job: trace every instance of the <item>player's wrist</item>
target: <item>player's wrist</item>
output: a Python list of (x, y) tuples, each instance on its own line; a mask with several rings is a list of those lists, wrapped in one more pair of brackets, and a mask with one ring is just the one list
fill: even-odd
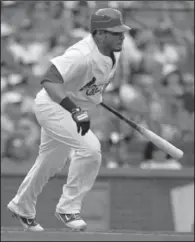
[(63, 108), (67, 110), (71, 113), (75, 112), (76, 110), (80, 111), (80, 109), (69, 97), (65, 97), (65, 98), (61, 100), (60, 104)]
[(80, 107), (77, 107), (71, 110), (72, 115), (73, 114), (78, 112), (82, 110), (81, 109)]

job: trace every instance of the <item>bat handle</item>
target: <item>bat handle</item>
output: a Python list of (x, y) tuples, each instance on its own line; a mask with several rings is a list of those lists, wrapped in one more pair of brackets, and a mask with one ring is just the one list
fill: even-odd
[(124, 121), (135, 129), (140, 132), (140, 128), (141, 129), (139, 125), (132, 121), (133, 120), (128, 119), (122, 115), (112, 108), (108, 106), (104, 103), (102, 101), (101, 106), (102, 106), (106, 109), (108, 110), (117, 116), (122, 120)]

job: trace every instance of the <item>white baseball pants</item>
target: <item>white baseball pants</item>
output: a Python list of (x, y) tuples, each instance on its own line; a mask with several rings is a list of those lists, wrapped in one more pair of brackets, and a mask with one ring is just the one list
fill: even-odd
[(79, 213), (81, 208), (82, 201), (85, 195), (92, 187), (98, 173), (101, 162), (101, 152), (100, 143), (96, 136), (90, 131), (84, 136), (78, 135), (76, 124), (73, 120), (70, 113), (62, 108), (61, 106), (56, 103), (36, 103), (35, 112), (38, 121), (42, 127), (41, 132), (41, 142), (39, 150), (39, 154), (33, 166), (20, 186), (16, 195), (10, 203), (13, 208), (19, 215), (30, 218), (34, 218), (36, 214), (36, 207), (35, 209), (38, 194), (41, 192), (44, 186), (48, 181), (50, 177), (60, 170), (64, 166), (72, 148), (74, 150), (70, 164), (68, 175), (67, 182), (63, 187), (63, 191), (55, 210), (60, 213)]

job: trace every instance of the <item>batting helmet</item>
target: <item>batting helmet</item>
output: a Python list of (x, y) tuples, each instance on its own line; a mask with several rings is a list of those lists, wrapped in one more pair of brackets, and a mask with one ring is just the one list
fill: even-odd
[(96, 13), (91, 16), (90, 27), (90, 31), (92, 34), (94, 30), (107, 30), (113, 32), (125, 32), (130, 30), (131, 29), (127, 26), (123, 24), (123, 21), (121, 12), (115, 9), (109, 8), (103, 8), (105, 9), (100, 9), (95, 12)]

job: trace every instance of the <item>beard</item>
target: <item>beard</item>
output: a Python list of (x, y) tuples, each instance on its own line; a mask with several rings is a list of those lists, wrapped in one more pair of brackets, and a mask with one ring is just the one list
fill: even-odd
[(114, 47), (113, 52), (121, 52), (122, 51), (122, 47), (118, 47), (120, 48), (115, 48)]
[(122, 50), (122, 48), (117, 48), (112, 51), (116, 52), (121, 52)]
[(115, 46), (113, 46), (113, 51), (116, 52), (121, 52), (123, 48), (123, 42), (122, 44), (118, 44)]

